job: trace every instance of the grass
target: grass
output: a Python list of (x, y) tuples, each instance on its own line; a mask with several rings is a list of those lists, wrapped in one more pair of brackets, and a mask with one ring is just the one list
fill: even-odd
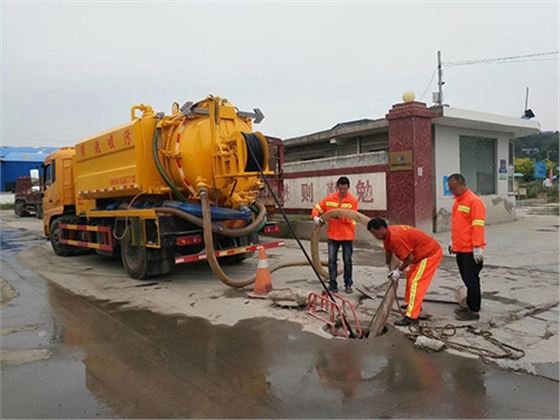
[(4, 203), (0, 204), (0, 210), (13, 210), (14, 208), (14, 203)]

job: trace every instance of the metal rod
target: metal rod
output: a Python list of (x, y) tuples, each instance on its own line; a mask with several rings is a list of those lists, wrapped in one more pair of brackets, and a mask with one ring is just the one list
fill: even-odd
[(437, 67), (438, 71), (438, 99), (437, 104), (442, 107), (443, 101), (443, 88), (442, 88), (444, 83), (442, 78), (443, 78), (442, 64), (441, 59), (441, 52), (439, 49), (437, 52), (437, 59), (438, 63)]

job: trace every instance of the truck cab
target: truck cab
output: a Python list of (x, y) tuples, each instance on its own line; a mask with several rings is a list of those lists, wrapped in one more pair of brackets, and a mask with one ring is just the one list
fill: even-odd
[(73, 147), (64, 147), (48, 155), (43, 162), (41, 175), (43, 218), (43, 225), (45, 236), (50, 237), (50, 228), (55, 219), (65, 214), (75, 214), (75, 203), (73, 179), (73, 157), (75, 152)]

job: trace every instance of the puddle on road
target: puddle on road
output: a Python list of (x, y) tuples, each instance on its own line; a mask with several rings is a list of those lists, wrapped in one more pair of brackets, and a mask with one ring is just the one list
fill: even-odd
[[(10, 307), (8, 315), (24, 309), (27, 324), (38, 321), (52, 323), (48, 347), (53, 356), (48, 360), (2, 369), (2, 417), (101, 417), (164, 418), (193, 417), (201, 418), (276, 417), (326, 418), (452, 417), (457, 418), (498, 417), (558, 417), (558, 383), (540, 378), (498, 370), (474, 360), (443, 354), (432, 354), (414, 349), (409, 341), (397, 333), (389, 333), (374, 340), (330, 340), (302, 331), (298, 324), (269, 319), (244, 320), (232, 327), (212, 325), (206, 320), (181, 316), (164, 316), (141, 310), (124, 310), (118, 305), (95, 301), (71, 294), (59, 287), (41, 280), (41, 293), (32, 294), (20, 285), (13, 284), (21, 293), (19, 306)], [(42, 313), (29, 319), (30, 308), (39, 308)], [(12, 340), (19, 335), (15, 333), (3, 337)]]
[[(61, 365), (56, 372), (63, 377), (74, 376), (84, 378), (83, 386), (117, 416), (141, 418), (152, 417), (303, 417), (307, 418), (332, 417), (512, 417), (558, 416), (558, 384), (547, 380), (495, 370), (476, 361), (443, 354), (434, 355), (415, 350), (407, 340), (398, 334), (390, 334), (375, 340), (351, 341), (329, 340), (302, 331), (296, 324), (269, 319), (259, 319), (241, 322), (234, 327), (214, 326), (202, 319), (158, 315), (147, 311), (121, 310), (118, 306), (87, 300), (50, 285), (48, 297), (53, 316), (62, 329), (61, 340), (64, 346), (80, 351), (82, 364)], [(22, 395), (21, 398), (41, 399), (41, 395)]]

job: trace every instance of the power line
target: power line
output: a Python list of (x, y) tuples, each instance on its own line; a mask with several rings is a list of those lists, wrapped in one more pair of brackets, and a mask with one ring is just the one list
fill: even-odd
[(517, 60), (507, 61), (503, 61), (492, 63), (487, 63), (490, 64), (507, 64), (514, 63), (533, 62), (553, 61), (554, 61), (558, 62), (558, 58), (544, 58), (540, 59), (535, 59)]
[(432, 83), (434, 77), (437, 71), (438, 77), (438, 88), (436, 104), (441, 106), (443, 103), (443, 86), (445, 83), (443, 80), (443, 67), (450, 67), (470, 65), (481, 64), (512, 64), (530, 62), (536, 62), (555, 61), (558, 63), (559, 50), (527, 54), (513, 56), (495, 57), (471, 60), (465, 60), (449, 62), (442, 62), (441, 57), (441, 51), (437, 50), (437, 67), (428, 85), (422, 95), (421, 99), (423, 99)]
[(552, 51), (537, 53), (513, 56), (499, 57), (480, 59), (472, 60), (467, 60), (451, 62), (445, 62), (441, 64), (446, 67), (461, 66), (465, 65), (482, 64), (488, 64), (500, 62), (517, 62), (521, 59), (554, 55), (558, 55), (559, 51), (558, 50)]

